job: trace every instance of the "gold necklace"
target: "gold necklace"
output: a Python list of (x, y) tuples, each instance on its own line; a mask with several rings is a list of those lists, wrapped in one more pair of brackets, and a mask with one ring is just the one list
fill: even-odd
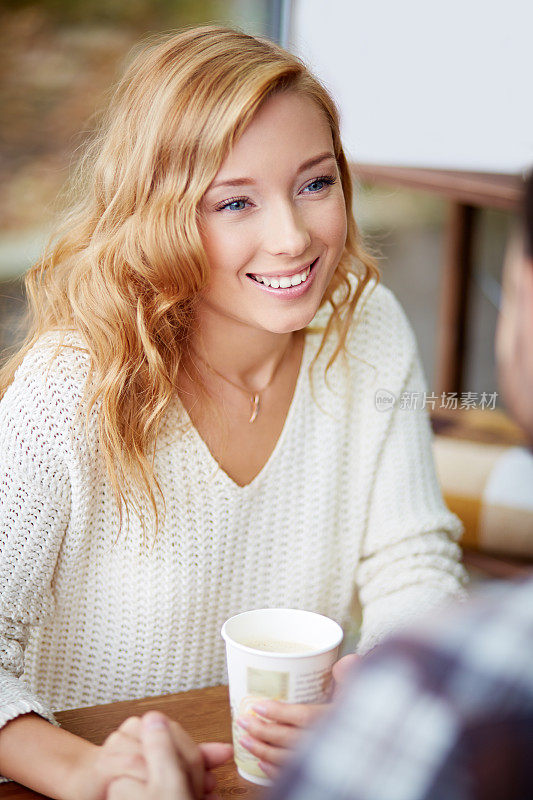
[(203, 358), (195, 351), (193, 351), (195, 355), (204, 365), (208, 370), (236, 388), (244, 392), (249, 396), (251, 403), (251, 415), (248, 423), (253, 423), (257, 417), (260, 409), (260, 397), (272, 383), (275, 377), (291, 346), (292, 338), (282, 356), (278, 362), (270, 379), (266, 385), (258, 392), (252, 392), (244, 387), (234, 382), (216, 370)]

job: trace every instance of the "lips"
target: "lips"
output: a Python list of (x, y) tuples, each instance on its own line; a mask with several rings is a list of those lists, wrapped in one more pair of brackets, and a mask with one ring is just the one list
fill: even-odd
[[(308, 268), (309, 271), (306, 280), (291, 286), (272, 285), (263, 284), (263, 281), (257, 279), (250, 274), (246, 275), (257, 289), (273, 295), (282, 300), (289, 300), (298, 298), (307, 292), (314, 279), (316, 272), (315, 267), (319, 260), (319, 257), (312, 262)], [(273, 278), (267, 281), (270, 284), (270, 280), (274, 281), (275, 285), (279, 282)], [(300, 273), (292, 273), (297, 275)]]
[(247, 273), (247, 277), (249, 277), (257, 281), (264, 277), (270, 280), (274, 279), (291, 278), (295, 276), (303, 273), (311, 267), (312, 268), (318, 259), (317, 257), (314, 261), (308, 263), (290, 272), (286, 273), (263, 274), (257, 273)]

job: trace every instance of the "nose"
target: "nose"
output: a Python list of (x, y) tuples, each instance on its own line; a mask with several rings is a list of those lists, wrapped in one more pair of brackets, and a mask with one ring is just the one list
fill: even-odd
[(285, 255), (293, 257), (298, 257), (308, 250), (311, 243), (311, 238), (309, 230), (302, 212), (289, 201), (280, 201), (271, 208), (265, 221), (264, 246), (273, 255)]

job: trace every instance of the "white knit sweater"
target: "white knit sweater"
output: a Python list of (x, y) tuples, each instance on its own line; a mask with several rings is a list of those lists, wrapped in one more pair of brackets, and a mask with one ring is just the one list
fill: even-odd
[[(334, 343), (324, 349), (314, 373), (317, 404), (313, 402), (307, 369), (321, 337), (308, 334), (296, 389), (281, 437), (266, 465), (250, 484), (240, 488), (221, 470), (192, 425), (184, 436), (177, 431), (181, 405), (178, 399), (166, 418), (157, 443), (156, 468), (168, 508), (152, 550), (143, 549), (141, 527), (135, 515), (117, 541), (118, 515), (112, 492), (100, 466), (93, 414), (88, 444), (84, 437), (84, 415), (76, 415), (87, 372), (87, 354), (69, 345), (47, 366), (56, 348), (57, 334), (45, 335), (26, 357), (0, 406), (0, 725), (30, 709), (53, 721), (52, 711), (219, 684), (225, 680), (224, 646), (218, 631), (226, 618), (247, 609), (269, 606), (297, 607), (321, 612), (347, 625), (357, 586), (363, 613), (361, 653), (367, 650), (392, 629), (448, 597), (463, 594), (464, 571), (458, 562), (460, 523), (443, 505), (433, 466), (429, 424), (424, 411), (376, 410), (375, 391), (425, 391), (414, 338), (402, 311), (389, 291), (378, 285), (349, 336), (349, 368), (338, 358), (324, 383), (323, 372)], [(81, 343), (72, 333), (66, 341)]]

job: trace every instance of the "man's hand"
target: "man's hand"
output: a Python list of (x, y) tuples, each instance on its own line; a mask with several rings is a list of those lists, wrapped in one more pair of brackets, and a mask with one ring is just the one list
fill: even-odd
[(158, 712), (148, 712), (141, 720), (136, 717), (136, 732), (146, 767), (145, 779), (141, 780), (130, 777), (121, 777), (113, 780), (109, 787), (106, 800), (211, 800), (215, 786), (215, 779), (210, 770), (226, 762), (232, 757), (233, 751), (231, 745), (216, 743), (196, 745), (179, 725)]

